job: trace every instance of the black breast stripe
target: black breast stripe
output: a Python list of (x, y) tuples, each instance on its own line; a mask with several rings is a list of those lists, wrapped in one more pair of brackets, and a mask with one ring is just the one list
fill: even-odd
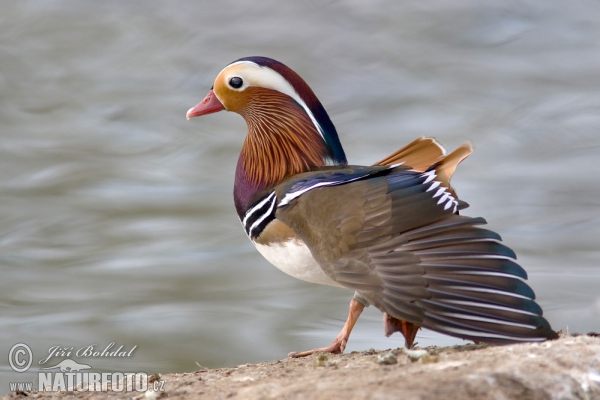
[(243, 226), (248, 236), (253, 239), (259, 236), (267, 225), (275, 218), (275, 213), (277, 198), (274, 191), (273, 191), (249, 207), (242, 221)]

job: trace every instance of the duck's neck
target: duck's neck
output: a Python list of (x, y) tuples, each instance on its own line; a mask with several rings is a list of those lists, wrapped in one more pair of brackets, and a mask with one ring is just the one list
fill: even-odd
[(249, 98), (248, 104), (241, 113), (248, 125), (248, 132), (237, 165), (234, 189), (234, 198), (237, 211), (241, 218), (258, 192), (276, 185), (288, 177), (328, 165), (346, 164), (346, 159), (333, 125), (326, 113), (322, 109), (329, 131), (319, 130), (315, 124), (323, 115), (313, 116), (315, 123), (304, 108), (289, 97), (276, 91), (257, 90)]

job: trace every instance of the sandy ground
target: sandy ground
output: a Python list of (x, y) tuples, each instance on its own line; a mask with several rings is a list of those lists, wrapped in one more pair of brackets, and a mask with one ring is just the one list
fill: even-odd
[(65, 399), (70, 398), (92, 399), (109, 398), (148, 399), (165, 398), (206, 399), (394, 399), (600, 399), (600, 334), (591, 334), (578, 336), (567, 336), (555, 341), (538, 344), (534, 343), (501, 346), (467, 345), (442, 348), (432, 347), (408, 351), (401, 349), (378, 351), (372, 350), (339, 355), (316, 355), (299, 359), (286, 359), (267, 363), (239, 365), (231, 368), (207, 369), (181, 374), (166, 374), (152, 377), (164, 391), (130, 392), (85, 392), (79, 391), (10, 393), (5, 398)]

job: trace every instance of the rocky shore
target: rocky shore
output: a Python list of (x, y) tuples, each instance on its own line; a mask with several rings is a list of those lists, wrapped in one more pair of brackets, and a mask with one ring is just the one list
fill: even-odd
[(158, 398), (197, 399), (386, 399), (591, 399), (600, 399), (600, 334), (591, 333), (587, 335), (565, 336), (555, 341), (499, 346), (469, 344), (444, 348), (432, 347), (407, 351), (403, 348), (380, 351), (372, 350), (339, 355), (320, 354), (304, 358), (241, 365), (229, 368), (203, 369), (187, 373), (157, 375), (150, 378), (161, 382), (163, 391), (129, 392), (89, 392), (85, 391), (37, 392), (17, 392), (6, 395), (5, 399), (60, 399), (73, 398), (88, 399), (113, 398), (154, 399)]

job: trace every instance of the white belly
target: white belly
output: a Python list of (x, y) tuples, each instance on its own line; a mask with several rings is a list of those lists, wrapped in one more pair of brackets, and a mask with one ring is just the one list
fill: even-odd
[(313, 257), (309, 249), (302, 241), (296, 240), (291, 240), (280, 244), (272, 243), (268, 245), (254, 243), (257, 249), (266, 259), (283, 272), (298, 279), (313, 283), (335, 286), (341, 286), (329, 277), (328, 277)]

